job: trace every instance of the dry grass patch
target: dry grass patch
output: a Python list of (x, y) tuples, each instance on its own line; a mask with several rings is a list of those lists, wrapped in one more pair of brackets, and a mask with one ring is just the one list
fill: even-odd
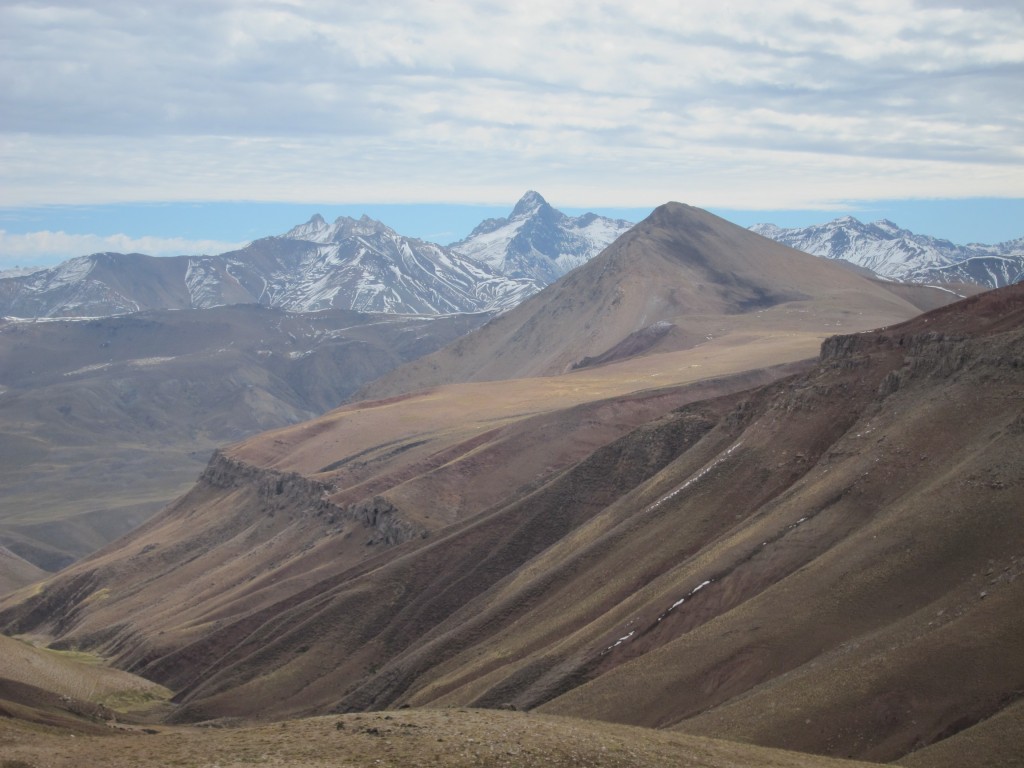
[(102, 659), (92, 654), (69, 651), (57, 651), (36, 647), (26, 642), (0, 635), (0, 677), (29, 685), (66, 697), (102, 705), (118, 712), (137, 711), (168, 700), (173, 694), (165, 688), (142, 678), (108, 667)]

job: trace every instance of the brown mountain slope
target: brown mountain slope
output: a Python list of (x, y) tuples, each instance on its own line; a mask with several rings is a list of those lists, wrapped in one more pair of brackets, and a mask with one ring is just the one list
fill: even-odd
[[(667, 203), (656, 210), (598, 256), (538, 294), (450, 347), (396, 370), (363, 390), (364, 396), (383, 397), (445, 383), (557, 374), (599, 360), (642, 352), (686, 349), (714, 338), (745, 334), (766, 335), (799, 331), (823, 337), (840, 331), (851, 332), (894, 323), (916, 315), (917, 308), (882, 284), (853, 273), (832, 262), (785, 247), (701, 210), (677, 203)], [(947, 303), (955, 297), (933, 290), (929, 299)]]
[[(181, 685), (203, 670), (181, 662), (180, 653), (206, 654), (186, 646), (225, 631), (228, 637), (214, 640), (220, 646), (249, 631), (233, 623), (257, 611), (280, 612), (280, 602), (300, 602), (299, 592), (326, 588), (319, 581), (346, 579), (375, 568), (414, 545), (431, 542), (436, 532), (541, 484), (601, 445), (683, 404), (779, 377), (786, 367), (595, 400), (595, 387), (567, 387), (560, 397), (531, 398), (530, 389), (520, 389), (525, 401), (508, 411), (511, 400), (498, 401), (499, 413), (476, 385), (423, 396), (437, 401), (428, 415), (425, 404), (390, 415), (401, 403), (342, 409), (303, 429), (315, 447), (308, 454), (322, 462), (339, 452), (336, 440), (370, 439), (369, 450), (360, 443), (343, 444), (351, 459), (338, 468), (308, 478), (286, 468), (259, 469), (243, 459), (252, 445), (262, 453), (292, 438), (292, 430), (272, 433), (217, 457), (191, 492), (126, 538), (61, 572), (40, 595), (32, 594), (17, 630), (44, 629), (62, 637), (65, 644), (101, 645), (105, 653), (120, 655), (123, 663), (155, 665), (166, 671), (181, 665)], [(407, 419), (422, 419), (434, 418), (415, 436), (397, 440), (385, 430), (402, 428)], [(347, 433), (331, 427), (362, 417), (369, 423)], [(605, 383), (611, 393), (633, 381), (627, 377)], [(450, 414), (461, 409), (463, 421), (446, 427)], [(477, 403), (477, 414), (466, 413), (465, 403)], [(535, 412), (541, 401), (549, 410)]]
[(919, 768), (958, 768), (965, 766), (984, 764), (985, 768), (1015, 768), (1021, 765), (1024, 740), (1024, 701), (1017, 701), (996, 715), (951, 737), (913, 753), (898, 762), (903, 765)]
[[(84, 732), (96, 734), (110, 731), (110, 723), (120, 720), (135, 720), (138, 716), (162, 707), (170, 695), (170, 691), (150, 682), (102, 664), (99, 659), (83, 654), (57, 652), (40, 648), (0, 635), (0, 718), (72, 730), (79, 736)], [(0, 735), (1, 754), (7, 758), (11, 747), (18, 739), (4, 739)], [(50, 738), (51, 749), (58, 746), (61, 738)], [(69, 734), (59, 733), (66, 740)]]
[(118, 707), (128, 703), (139, 704), (145, 701), (158, 701), (166, 698), (169, 692), (150, 682), (104, 665), (97, 659), (84, 654), (58, 652), (35, 647), (27, 643), (0, 635), (0, 679), (28, 685), (55, 695), (103, 706)]
[[(1021, 466), (1024, 414), (1021, 410), (1024, 287), (990, 294), (883, 333), (836, 339), (825, 347), (823, 365), (736, 437), (735, 449), (682, 500), (671, 499), (681, 519), (730, 514), (744, 524), (695, 548), (696, 554), (665, 570), (652, 602), (639, 593), (619, 608), (621, 636), (637, 631), (598, 666), (596, 679), (547, 705), (549, 711), (657, 725), (808, 750), (888, 760), (948, 736), (1003, 709), (1024, 684), (1022, 593)], [(759, 475), (763, 484), (782, 486), (768, 503), (734, 505), (728, 496), (737, 483), (747, 487)], [(658, 613), (674, 604), (672, 585), (683, 602), (667, 614)], [(710, 582), (694, 594), (686, 589)]]
[[(418, 705), (515, 705), (548, 712), (663, 727), (824, 753), (891, 760), (998, 716), (1024, 687), (1021, 485), (1024, 285), (976, 297), (890, 329), (829, 339), (814, 370), (745, 394), (733, 392), (668, 411), (527, 488), (506, 487), (504, 499), (437, 530), (341, 568), (324, 531), (342, 520), (311, 481), (237, 462), (211, 466), (207, 482), (120, 548), (82, 564), (0, 615), (9, 632), (48, 628), (66, 641), (97, 646), (176, 690), (182, 719)], [(189, 572), (190, 562), (231, 554), (275, 567), (237, 578), (224, 605), (216, 602), (221, 576), (208, 564)], [(581, 408), (562, 424), (602, 421), (601, 409), (630, 412), (614, 400)], [(311, 531), (305, 553), (291, 543), (267, 560), (260, 553), (305, 527)], [(648, 409), (653, 392), (627, 399)], [(146, 608), (159, 593), (167, 600), (156, 613)], [(366, 510), (379, 523), (390, 511)], [(205, 599), (185, 603), (185, 591)]]

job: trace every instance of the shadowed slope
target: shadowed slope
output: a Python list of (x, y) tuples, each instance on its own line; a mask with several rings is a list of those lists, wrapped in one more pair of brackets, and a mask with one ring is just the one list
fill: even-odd
[[(687, 494), (664, 497), (683, 527), (695, 518), (730, 521), (731, 530), (704, 542), (689, 538), (693, 554), (666, 571), (649, 597), (639, 593), (621, 607), (619, 632), (609, 631), (609, 645), (635, 631), (601, 661), (592, 683), (572, 690), (546, 707), (550, 711), (663, 726), (675, 723), (687, 731), (836, 754), (889, 760), (991, 716), (1005, 706), (1024, 683), (1021, 604), (1022, 540), (1020, 465), (1024, 435), (1019, 397), (1024, 290), (1019, 288), (969, 301), (885, 333), (835, 339), (825, 346), (823, 366), (763, 413)], [(737, 485), (750, 488), (760, 472), (760, 488), (779, 487), (766, 504), (729, 501)]]
[(987, 768), (1015, 768), (1021, 764), (1022, 748), (1024, 741), (1024, 701), (1017, 701), (996, 715), (931, 746), (921, 749), (900, 760), (900, 764), (920, 768), (960, 768), (964, 766), (983, 765)]
[(45, 577), (48, 573), (18, 556), (4, 547), (0, 546), (0, 595), (1, 595), (41, 579)]

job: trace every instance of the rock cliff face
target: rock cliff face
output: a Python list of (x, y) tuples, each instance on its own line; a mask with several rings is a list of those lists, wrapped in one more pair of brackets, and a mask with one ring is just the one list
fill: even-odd
[[(236, 569), (235, 587), (263, 579), (277, 580), (293, 559), (309, 553), (326, 543), (353, 541), (351, 546), (373, 554), (415, 539), (427, 538), (428, 531), (404, 519), (399, 509), (382, 495), (339, 507), (328, 499), (332, 487), (299, 474), (255, 467), (216, 451), (191, 492), (170, 507), (169, 514), (177, 519), (181, 534), (173, 540), (165, 540), (166, 528), (154, 539), (152, 521), (127, 536), (114, 548), (99, 551), (74, 576), (44, 587), (38, 598), (23, 604), (6, 614), (6, 631), (15, 635), (32, 627), (59, 637), (76, 625), (90, 606), (103, 602), (129, 582), (158, 578), (194, 560), (191, 576), (183, 576), (169, 592), (179, 589), (187, 591), (194, 586), (192, 579), (215, 568)], [(126, 666), (139, 668), (162, 656), (159, 646), (129, 619), (89, 629), (70, 641), (56, 642), (55, 648), (87, 646), (124, 659)], [(123, 551), (125, 546), (134, 553), (109, 565), (104, 555)], [(213, 519), (197, 512), (201, 506), (213, 511)]]
[(413, 539), (428, 537), (428, 531), (403, 519), (400, 510), (389, 500), (381, 495), (342, 507), (334, 504), (327, 498), (336, 489), (295, 472), (283, 472), (255, 467), (217, 451), (199, 480), (213, 488), (232, 490), (247, 486), (254, 488), (260, 511), (271, 517), (280, 514), (320, 519), (326, 530), (330, 530), (344, 521), (356, 522), (368, 530), (367, 544), (394, 546)]

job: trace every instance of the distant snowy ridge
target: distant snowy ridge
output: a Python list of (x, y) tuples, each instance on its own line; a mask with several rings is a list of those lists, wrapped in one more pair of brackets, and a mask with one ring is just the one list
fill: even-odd
[(465, 238), (448, 246), (458, 253), (484, 262), (496, 271), (514, 278), (532, 279), (546, 285), (594, 257), (633, 226), (632, 222), (604, 217), (591, 213), (572, 218), (550, 206), (538, 192), (528, 191), (516, 204), (509, 217), (486, 219)]
[(947, 240), (913, 233), (887, 220), (866, 224), (851, 216), (845, 216), (824, 224), (801, 228), (784, 228), (771, 224), (757, 224), (750, 227), (752, 231), (808, 253), (832, 259), (842, 259), (864, 268), (885, 279), (918, 283), (975, 283), (991, 289), (1019, 282), (1024, 276), (1024, 237), (994, 245), (975, 244), (959, 245)]
[(572, 218), (554, 209), (537, 192), (528, 192), (516, 205), (509, 218), (484, 220), (464, 241), (448, 247), (401, 235), (373, 218), (340, 217), (331, 223), (318, 214), (282, 235), (260, 239), (239, 250), (212, 256), (151, 257), (141, 254), (96, 254), (74, 258), (53, 268), (0, 277), (0, 314), (24, 317), (68, 317), (114, 315), (153, 309), (208, 308), (229, 304), (256, 303), (296, 311), (313, 311), (331, 308), (398, 314), (445, 314), (507, 310), (592, 257), (631, 227), (631, 223), (590, 214)]
[(152, 257), (140, 254), (96, 254), (74, 258), (53, 268), (0, 279), (0, 314), (25, 317), (63, 317), (113, 315), (153, 309), (208, 308), (229, 304), (256, 303), (298, 312), (336, 308), (397, 314), (446, 314), (508, 310), (543, 287), (534, 279), (510, 277), (494, 270), (485, 263), (439, 245), (400, 235), (379, 221), (341, 217), (329, 224), (318, 214), (283, 235), (263, 238), (241, 249), (215, 256)]
[[(267, 303), (306, 311), (338, 306), (364, 311), (406, 314), (440, 314), (500, 310), (511, 308), (540, 288), (535, 281), (511, 278), (496, 272), (483, 263), (436, 244), (403, 236), (379, 222), (364, 216), (358, 220), (342, 216), (330, 225), (317, 215), (305, 224), (291, 230), (280, 239), (315, 244), (295, 266), (290, 265), (269, 275)], [(233, 262), (240, 271), (246, 267), (243, 259)]]

